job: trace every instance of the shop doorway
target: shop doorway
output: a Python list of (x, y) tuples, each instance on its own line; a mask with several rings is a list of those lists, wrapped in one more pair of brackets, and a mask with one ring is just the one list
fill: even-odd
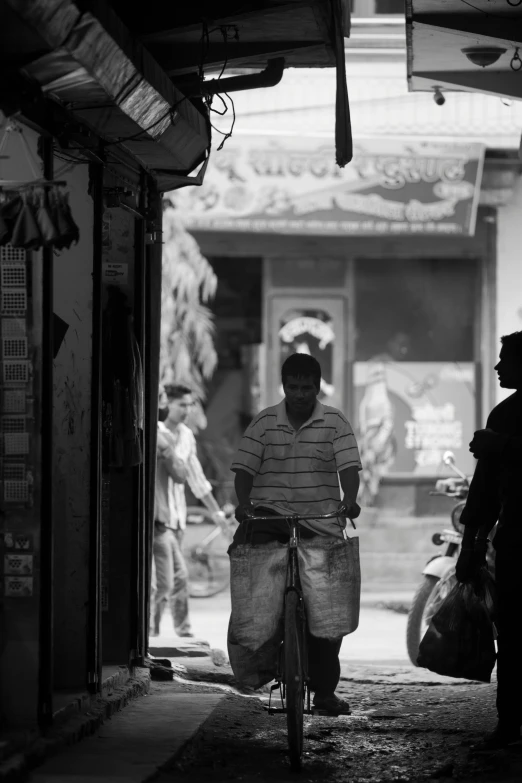
[(264, 346), (262, 342), (262, 259), (254, 257), (210, 257), (209, 259), (218, 279), (216, 296), (212, 304), (215, 326), (215, 343), (218, 356), (218, 366), (209, 386), (206, 404), (207, 427), (198, 437), (198, 448), (203, 468), (208, 479), (213, 483), (216, 498), (221, 505), (236, 502), (233, 490), (233, 475), (229, 468), (243, 432), (253, 418), (265, 404), (261, 380), (264, 374)]
[(343, 409), (346, 392), (345, 380), (346, 376), (346, 346), (345, 301), (343, 297), (325, 295), (317, 296), (289, 296), (276, 294), (268, 301), (268, 313), (266, 325), (269, 349), (267, 367), (267, 401), (269, 405), (277, 404), (283, 395), (280, 377), (281, 366), (287, 357), (294, 353), (304, 353), (312, 355), (320, 362), (322, 370), (322, 380), (319, 398), (322, 403)]

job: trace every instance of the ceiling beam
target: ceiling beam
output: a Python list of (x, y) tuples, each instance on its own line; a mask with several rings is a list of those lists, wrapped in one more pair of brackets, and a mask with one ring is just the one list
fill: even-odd
[[(282, 21), (284, 16), (291, 14), (295, 19), (298, 13), (305, 10), (310, 10), (315, 0), (302, 0), (276, 6), (267, 7), (263, 2), (247, 4), (243, 12), (220, 16), (219, 18), (206, 18), (207, 26), (211, 29), (223, 26), (231, 26), (246, 22), (251, 26), (272, 18), (274, 25)], [(162, 11), (160, 27), (154, 26), (155, 18), (152, 14), (150, 19), (140, 22), (139, 32), (141, 41), (145, 43), (165, 41), (170, 37), (193, 32), (201, 32), (203, 19), (181, 26), (176, 26), (177, 21), (179, 25), (179, 14), (175, 3), (170, 12), (166, 9)], [(219, 30), (213, 34), (219, 35)]]
[[(250, 61), (258, 61), (254, 65), (259, 65), (259, 58), (271, 59), (277, 56), (284, 56), (294, 52), (321, 45), (322, 41), (285, 41), (271, 42), (270, 41), (240, 44), (230, 42), (226, 44), (222, 43), (211, 44), (208, 53), (205, 57), (204, 69), (214, 66), (222, 66), (225, 62), (229, 66), (233, 66), (238, 63), (244, 65)], [(197, 43), (177, 43), (169, 44), (163, 43), (152, 46), (150, 51), (163, 69), (170, 75), (196, 70), (199, 66), (201, 59), (201, 45)]]
[(497, 42), (516, 45), (522, 42), (522, 15), (515, 20), (509, 17), (503, 18), (482, 14), (454, 14), (446, 13), (424, 14), (414, 14), (413, 21), (413, 31), (421, 27), (434, 31), (453, 33), (482, 38), (490, 43)]
[(410, 77), (414, 80), (421, 80), (425, 82), (427, 91), (435, 85), (451, 90), (456, 88), (467, 91), (484, 93), (500, 97), (506, 97), (516, 99), (522, 99), (522, 76), (515, 72), (477, 69), (477, 71), (414, 71)]

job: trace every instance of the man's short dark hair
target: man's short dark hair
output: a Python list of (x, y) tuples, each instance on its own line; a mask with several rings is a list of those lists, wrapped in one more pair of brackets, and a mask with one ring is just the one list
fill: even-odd
[(296, 378), (311, 377), (317, 389), (320, 389), (321, 377), (321, 368), (319, 362), (311, 355), (299, 353), (295, 353), (288, 357), (283, 364), (281, 373), (283, 386), (286, 384), (287, 379), (291, 376)]
[(501, 337), (501, 343), (504, 348), (522, 364), (522, 331), (518, 331)]
[(165, 393), (169, 401), (180, 399), (185, 396), (192, 394), (192, 390), (188, 387), (184, 385), (178, 384), (166, 384), (164, 387)]

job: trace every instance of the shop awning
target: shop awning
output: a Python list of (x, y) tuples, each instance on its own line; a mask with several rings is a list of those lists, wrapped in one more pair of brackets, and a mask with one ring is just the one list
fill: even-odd
[(490, 2), (486, 0), (474, 0), (468, 4), (460, 0), (407, 0), (408, 79), (411, 91), (451, 90), (480, 92), (516, 99), (522, 98), (522, 74), (517, 72), (522, 66), (519, 48), (522, 52), (522, 39), (519, 26), (522, 21), (522, 5), (516, 6), (507, 2)]
[(259, 72), (276, 59), (287, 67), (336, 66), (338, 75), (337, 156), (341, 166), (351, 159), (351, 137), (344, 65), (344, 36), (349, 30), (349, 15), (342, 0), (279, 0), (245, 5), (237, 0), (165, 4), (163, 0), (150, 0), (146, 7), (117, 0), (110, 5), (103, 2), (76, 3), (71, 0), (0, 0), (3, 30), (0, 34), (0, 64), (10, 69), (16, 67), (46, 94), (109, 144), (120, 144), (154, 175), (163, 191), (191, 182), (186, 178), (207, 158), (210, 141), (210, 127), (203, 102), (191, 86), (204, 72), (206, 80), (230, 65)]
[(108, 6), (96, 8), (96, 16), (89, 11), (83, 12), (69, 0), (6, 0), (32, 37), (34, 50), (40, 54), (33, 59), (28, 51), (22, 71), (40, 85), (45, 94), (57, 101), (108, 142), (120, 142), (151, 172), (158, 168), (171, 171), (173, 175), (190, 173), (204, 159), (209, 143), (209, 133), (205, 117), (174, 85), (147, 50), (132, 37), (112, 10)]

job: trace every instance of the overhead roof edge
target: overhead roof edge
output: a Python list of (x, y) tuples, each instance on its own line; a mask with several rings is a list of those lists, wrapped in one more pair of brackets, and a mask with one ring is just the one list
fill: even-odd
[(187, 173), (200, 164), (211, 141), (206, 118), (173, 83), (145, 47), (133, 38), (125, 26), (110, 7), (99, 2), (90, 3), (90, 11), (83, 12), (72, 0), (6, 0), (12, 9), (45, 40), (51, 51), (33, 62), (24, 69), (46, 92), (63, 103), (107, 141), (120, 142), (148, 169), (165, 168)]

